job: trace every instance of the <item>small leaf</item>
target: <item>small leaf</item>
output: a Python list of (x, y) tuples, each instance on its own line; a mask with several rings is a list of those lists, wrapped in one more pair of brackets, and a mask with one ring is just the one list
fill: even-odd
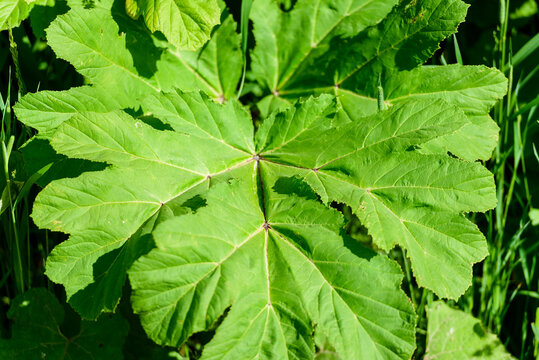
[(424, 359), (427, 360), (479, 359), (492, 360), (510, 360), (515, 358), (508, 353), (498, 338), (493, 334), (489, 334), (482, 325), (480, 321), (472, 316), (462, 311), (453, 309), (441, 301), (433, 303), (428, 309), (428, 318), (427, 347)]

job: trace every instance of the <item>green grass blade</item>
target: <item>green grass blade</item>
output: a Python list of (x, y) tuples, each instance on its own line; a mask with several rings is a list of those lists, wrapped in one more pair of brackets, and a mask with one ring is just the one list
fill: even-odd
[[(520, 49), (513, 57), (513, 66), (516, 66), (525, 60), (539, 48), (539, 34), (537, 34), (531, 39), (523, 46)], [(509, 66), (507, 64), (504, 68), (505, 73), (509, 70)]]
[(453, 39), (455, 54), (457, 62), (459, 65), (463, 65), (463, 61), (459, 45), (455, 34), (453, 34)]

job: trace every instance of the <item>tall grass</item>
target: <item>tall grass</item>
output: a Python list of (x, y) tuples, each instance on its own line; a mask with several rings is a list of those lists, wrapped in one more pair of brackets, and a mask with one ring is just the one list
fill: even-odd
[(495, 40), (496, 44), (492, 65), (505, 73), (509, 80), (507, 95), (498, 103), (493, 112), (493, 117), (500, 128), (498, 142), (491, 161), (487, 164), (495, 176), (497, 187), (497, 207), (486, 215), (486, 223), (485, 228), (490, 254), (479, 267), (472, 287), (460, 302), (463, 307), (474, 314), (492, 331), (498, 334), (512, 353), (521, 359), (530, 359), (534, 357), (534, 336), (531, 325), (535, 317), (539, 299), (537, 266), (539, 242), (537, 238), (537, 232), (533, 229), (528, 215), (533, 202), (531, 188), (538, 180), (529, 177), (528, 169), (530, 165), (537, 166), (537, 162), (529, 165), (530, 155), (532, 128), (537, 126), (538, 114), (537, 109), (539, 96), (530, 101), (523, 100), (521, 91), (539, 69), (539, 65), (534, 69), (526, 73), (518, 68), (519, 64), (532, 54), (539, 45), (539, 37), (535, 36), (519, 50), (514, 53), (511, 45), (509, 13), (509, 0), (499, 0), (499, 25)]
[[(19, 197), (20, 183), (14, 179), (17, 175), (16, 169), (12, 168), (14, 164), (12, 157), (14, 150), (25, 140), (25, 136), (16, 132), (17, 125), (11, 110), (11, 82), (9, 81), (6, 97), (0, 96), (1, 126), (0, 137), (2, 156), (1, 188), (2, 192), (0, 211), (3, 233), (2, 239), (6, 242), (2, 245), (3, 252), (2, 257), (2, 270), (3, 276), (1, 285), (12, 285), (6, 287), (7, 296), (23, 293), (29, 286), (28, 276), (25, 270), (23, 251), (25, 247), (22, 243), (28, 233), (24, 219), (28, 217), (28, 213), (24, 209), (25, 201)], [(11, 69), (9, 78), (11, 81)]]
[[(36, 249), (43, 247), (43, 239), (31, 243), (31, 225), (30, 215), (33, 198), (34, 184), (48, 168), (47, 166), (32, 174), (27, 174), (21, 152), (18, 151), (33, 134), (30, 130), (17, 121), (12, 110), (13, 105), (25, 91), (25, 87), (18, 61), (19, 55), (11, 31), (9, 31), (9, 40), (11, 60), (13, 67), (8, 66), (8, 74), (5, 94), (0, 93), (0, 146), (1, 150), (0, 191), (1, 196), (0, 203), (0, 267), (2, 274), (0, 281), (0, 294), (3, 298), (5, 303), (11, 298), (28, 290), (37, 276), (41, 285), (44, 278), (39, 270), (41, 264), (37, 264), (33, 259)], [(49, 251), (46, 244), (42, 255)], [(42, 231), (40, 235), (46, 234)], [(47, 239), (45, 235), (45, 245)]]

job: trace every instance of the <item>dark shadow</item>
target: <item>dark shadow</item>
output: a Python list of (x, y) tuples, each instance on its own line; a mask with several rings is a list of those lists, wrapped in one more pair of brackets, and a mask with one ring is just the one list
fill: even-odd
[(189, 208), (194, 214), (199, 209), (206, 206), (207, 205), (207, 201), (199, 195), (197, 195), (185, 201), (182, 205), (184, 207)]
[(275, 226), (274, 229), (287, 238), (291, 240), (301, 249), (303, 253), (308, 254), (308, 258), (312, 258), (312, 250), (307, 240), (303, 237), (292, 230), (285, 228), (277, 226)]
[(318, 196), (309, 184), (299, 177), (297, 175), (292, 177), (282, 177), (277, 180), (274, 185), (273, 188), (274, 191), (279, 194), (294, 195), (307, 199), (312, 200), (319, 200)]
[(81, 318), (72, 307), (65, 303), (63, 303), (62, 306), (65, 313), (63, 321), (60, 325), (60, 331), (67, 339), (72, 338), (80, 334), (81, 328)]
[[(113, 18), (119, 27), (120, 34), (125, 34), (126, 46), (132, 56), (134, 65), (140, 76), (150, 79), (157, 72), (157, 68), (156, 64), (165, 49), (155, 46), (150, 30), (146, 26), (142, 17), (135, 20), (128, 16), (125, 10), (125, 1), (121, 0), (115, 0), (111, 11)], [(164, 39), (164, 35), (155, 33), (156, 38)]]
[(482, 338), (486, 336), (487, 334), (481, 325), (482, 324), (477, 323), (473, 326), (473, 330), (475, 334)]
[(343, 239), (344, 245), (347, 248), (355, 255), (360, 258), (369, 260), (378, 254), (373, 250), (364, 246), (359, 242), (351, 237), (345, 233), (344, 229), (342, 229), (340, 234)]
[(30, 22), (32, 26), (32, 30), (36, 38), (40, 38), (45, 39), (46, 35), (45, 30), (49, 27), (51, 23), (57, 16), (62, 15), (68, 12), (69, 8), (65, 0), (56, 0), (54, 6), (43, 6), (39, 5), (35, 6), (31, 11), (30, 16)]
[(26, 171), (30, 176), (48, 164), (52, 162), (53, 164), (49, 169), (37, 182), (39, 186), (43, 187), (52, 181), (63, 178), (73, 178), (79, 176), (84, 172), (104, 170), (107, 166), (106, 164), (79, 159), (68, 158), (55, 152), (47, 140), (34, 138), (28, 142), (20, 149), (24, 162)]
[(165, 130), (174, 131), (174, 129), (168, 124), (163, 122), (159, 119), (151, 115), (144, 115), (142, 110), (140, 107), (136, 110), (129, 108), (123, 110), (130, 115), (138, 120), (140, 120), (150, 126), (157, 130), (161, 130), (161, 131)]
[(489, 345), (484, 346), (482, 349), (475, 351), (472, 355), (475, 357), (480, 358), (484, 358), (492, 356), (494, 352), (494, 349), (495, 347), (489, 344)]
[(123, 347), (123, 353), (125, 360), (154, 359), (168, 359), (172, 360), (172, 358), (167, 355), (171, 352), (176, 351), (173, 347), (167, 347), (158, 345), (148, 338), (148, 337), (141, 325), (139, 316), (134, 313), (131, 306), (130, 298), (132, 291), (128, 282), (127, 282), (123, 289), (123, 294), (117, 311), (121, 314), (123, 318), (127, 320), (129, 324), (129, 331)]
[(95, 1), (93, 0), (83, 0), (82, 3), (84, 8), (87, 9), (91, 9), (95, 8)]
[(187, 346), (189, 349), (189, 353), (192, 358), (198, 359), (202, 354), (205, 345), (210, 342), (213, 338), (217, 329), (223, 322), (227, 316), (230, 311), (231, 307), (228, 307), (213, 325), (209, 330), (203, 331), (195, 333), (189, 337), (184, 346)]
[(157, 215), (155, 215), (135, 234), (121, 247), (103, 255), (93, 265), (93, 274), (94, 282), (89, 285), (72, 296), (69, 302), (84, 318), (94, 319), (99, 315), (102, 310), (109, 312), (115, 309), (122, 294), (122, 289), (127, 276), (127, 271), (138, 258), (146, 254), (156, 246), (150, 233), (153, 227)]

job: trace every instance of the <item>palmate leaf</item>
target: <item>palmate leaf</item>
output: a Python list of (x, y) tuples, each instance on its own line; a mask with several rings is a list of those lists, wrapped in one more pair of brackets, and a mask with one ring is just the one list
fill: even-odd
[[(120, 1), (102, 0), (89, 10), (71, 0), (69, 13), (59, 16), (47, 30), (47, 40), (58, 56), (72, 63), (90, 85), (61, 92), (42, 92), (25, 96), (15, 108), (18, 118), (39, 130), (40, 141), (49, 140), (57, 152), (71, 160), (97, 163), (96, 171), (50, 183), (36, 199), (33, 217), (38, 226), (71, 234), (69, 240), (57, 246), (47, 259), (47, 276), (64, 286), (70, 303), (84, 318), (95, 318), (103, 311), (115, 311), (129, 272), (133, 304), (152, 340), (177, 347), (194, 333), (218, 326), (215, 338), (204, 348), (204, 358), (312, 358), (321, 338), (343, 358), (410, 358), (414, 347), (414, 311), (399, 286), (402, 276), (398, 267), (383, 256), (356, 246), (342, 235), (342, 217), (328, 206), (332, 201), (349, 205), (369, 231), (378, 247), (387, 251), (397, 244), (407, 249), (418, 284), (434, 290), (440, 297), (457, 298), (471, 283), (471, 265), (486, 256), (486, 243), (476, 226), (465, 218), (465, 212), (484, 211), (495, 206), (493, 178), (483, 166), (448, 156), (447, 152), (467, 160), (489, 157), (493, 131), (469, 132), (469, 126), (492, 124), (487, 112), (506, 87), (504, 76), (489, 69), (473, 67), (419, 67), (463, 18), (465, 7), (460, 1), (421, 0), (392, 9), (397, 1), (299, 1), (285, 14), (270, 0), (257, 0), (252, 8), (257, 46), (252, 56), (252, 73), (270, 94), (258, 108), (295, 105), (264, 120), (254, 135), (253, 118), (234, 98), (243, 63), (236, 26), (230, 15), (214, 32), (211, 40), (198, 51), (181, 51), (151, 33), (141, 21), (132, 21)], [(391, 109), (377, 113), (376, 102), (378, 74)], [(294, 103), (299, 96), (328, 92), (338, 96), (323, 96)]]
[(459, 310), (453, 309), (441, 301), (432, 304), (428, 309), (428, 324), (427, 347), (424, 360), (445, 360), (460, 359), (511, 360), (516, 359), (508, 353), (501, 342), (494, 334), (490, 334), (485, 330), (480, 321), (471, 315)]
[[(350, 205), (382, 248), (391, 249), (396, 243), (407, 248), (418, 283), (445, 297), (457, 298), (471, 283), (471, 265), (486, 256), (486, 242), (478, 230), (462, 213), (489, 209), (496, 203), (492, 175), (480, 165), (442, 155), (423, 155), (413, 148), (440, 136), (456, 132), (467, 122), (463, 111), (441, 100), (404, 103), (356, 122), (348, 122), (337, 116), (336, 99), (327, 95), (302, 101), (289, 109), (267, 118), (253, 138), (253, 123), (248, 113), (236, 100), (220, 105), (203, 94), (174, 92), (149, 96), (142, 101), (143, 110), (165, 123), (172, 130), (158, 130), (122, 112), (81, 113), (63, 122), (51, 138), (52, 146), (63, 155), (111, 164), (108, 169), (50, 183), (37, 197), (32, 217), (38, 226), (72, 234), (69, 240), (56, 247), (47, 260), (47, 276), (65, 286), (70, 302), (84, 317), (94, 317), (104, 310), (115, 309), (128, 268), (134, 290), (133, 301), (148, 334), (159, 343), (178, 345), (194, 332), (209, 328), (231, 304), (231, 311), (204, 352), (210, 358), (229, 350), (248, 356), (312, 357), (314, 348), (310, 338), (315, 324), (344, 358), (409, 358), (413, 349), (414, 313), (399, 287), (401, 277), (397, 269), (380, 255), (361, 250), (354, 255), (341, 244), (339, 216), (316, 201), (288, 195), (299, 194), (297, 185), (277, 186), (292, 181), (313, 189), (324, 203), (336, 201)], [(206, 200), (203, 207), (189, 205), (198, 193)], [(152, 247), (151, 233), (158, 248), (145, 255)]]
[[(456, 31), (458, 24), (464, 20), (467, 5), (460, 0), (420, 0), (404, 1), (384, 17), (392, 5), (387, 2), (361, 2), (380, 6), (378, 16), (370, 15), (371, 23), (358, 23), (373, 27), (352, 26), (348, 23), (354, 13), (351, 1), (316, 1), (299, 0), (290, 12), (282, 12), (273, 0), (260, 0), (255, 3), (251, 12), (257, 44), (253, 54), (253, 75), (266, 89), (268, 95), (259, 106), (266, 115), (272, 109), (288, 106), (290, 101), (310, 94), (331, 93), (336, 95), (343, 108), (343, 115), (354, 120), (358, 117), (372, 114), (377, 111), (378, 81), (380, 76), (386, 102), (390, 105), (422, 97), (441, 98), (451, 104), (459, 105), (466, 113), (469, 122), (456, 133), (439, 138), (422, 145), (424, 153), (444, 153), (448, 151), (462, 158), (470, 160), (489, 158), (496, 143), (498, 128), (488, 115), (490, 108), (505, 94), (507, 82), (504, 76), (496, 70), (480, 66), (457, 66), (417, 67), (428, 59), (438, 47), (439, 42)], [(288, 32), (283, 30), (284, 26), (308, 27), (303, 32), (305, 36), (290, 38)], [(368, 13), (363, 8), (357, 12), (362, 16)]]
[(64, 310), (54, 295), (43, 288), (34, 288), (14, 299), (9, 311), (8, 316), (13, 323), (11, 331), (12, 335), (10, 339), (0, 339), (0, 352), (5, 359), (37, 360), (44, 359), (87, 360), (111, 358), (117, 359), (122, 358), (122, 348), (128, 329), (128, 323), (118, 315), (105, 315), (95, 322), (91, 321), (80, 321), (80, 331), (67, 337), (61, 329), (65, 320)]

